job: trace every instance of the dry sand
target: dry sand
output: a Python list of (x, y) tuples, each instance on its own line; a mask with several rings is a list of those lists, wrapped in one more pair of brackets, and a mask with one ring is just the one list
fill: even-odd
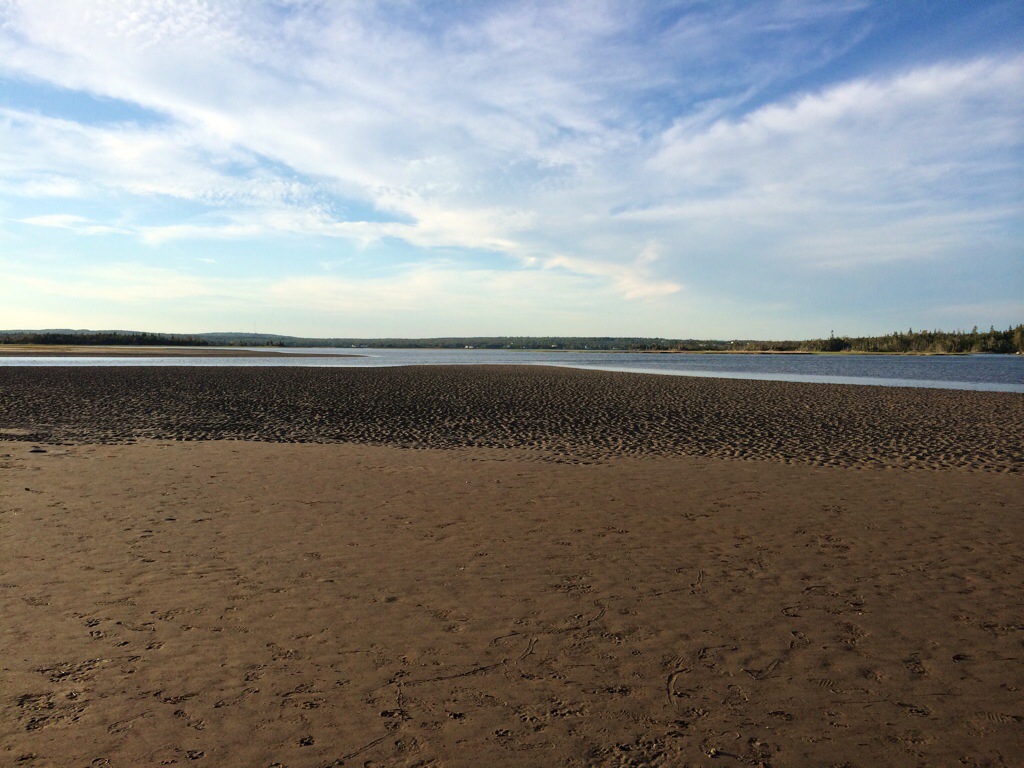
[(690, 379), (530, 368), (340, 370), (92, 369), (0, 369), (0, 765), (47, 766), (683, 766), (1015, 766), (1024, 754), (1022, 395)]

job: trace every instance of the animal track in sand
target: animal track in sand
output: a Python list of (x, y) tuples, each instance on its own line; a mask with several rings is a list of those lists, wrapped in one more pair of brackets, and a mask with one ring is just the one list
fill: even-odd
[(203, 719), (194, 717), (190, 715), (183, 709), (178, 709), (173, 712), (174, 717), (181, 719), (189, 727), (196, 730), (205, 730), (206, 724)]
[(70, 691), (63, 693), (53, 692), (26, 694), (19, 696), (16, 701), (19, 712), (19, 720), (27, 731), (34, 731), (63, 723), (77, 721), (85, 710), (88, 702), (82, 698), (82, 693), (78, 691)]
[(903, 661), (903, 665), (914, 677), (924, 677), (928, 676), (928, 671), (926, 667), (922, 662), (918, 654), (914, 654)]
[(84, 682), (90, 680), (94, 671), (111, 661), (110, 659), (97, 658), (79, 662), (63, 662), (48, 667), (38, 668), (34, 671), (47, 677), (52, 682)]

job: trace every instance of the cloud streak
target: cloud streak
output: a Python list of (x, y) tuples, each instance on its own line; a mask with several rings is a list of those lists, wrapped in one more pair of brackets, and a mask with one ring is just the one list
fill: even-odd
[[(10, 0), (0, 5), (0, 75), (55, 89), (44, 105), (0, 105), (0, 213), (8, 224), (96, 240), (128, 236), (153, 259), (186, 246), (214, 259), (225, 244), (250, 243), (289, 249), (292, 277), (274, 285), (304, 285), (328, 253), (343, 257), (351, 280), (400, 254), (410, 281), (420, 266), (446, 259), (453, 272), (531, 274), (540, 282), (563, 275), (624, 323), (647, 316), (654, 334), (690, 335), (674, 324), (693, 321), (694, 298), (753, 309), (720, 326), (738, 329), (770, 300), (728, 273), (761, 275), (761, 290), (785, 295), (793, 269), (844, 270), (854, 277), (849, 290), (864, 290), (872, 266), (894, 263), (950, 265), (983, 241), (1006, 269), (1021, 246), (1021, 138), (1024, 132), (1024, 52), (1018, 49), (853, 67), (837, 79), (824, 74), (832, 62), (852, 60), (884, 20), (884, 7), (868, 2), (644, 3), (495, 3), (431, 8), (371, 2), (336, 4), (240, 3), (233, 0), (115, 0), (104, 4)], [(93, 115), (61, 111), (60, 92), (93, 98)], [(105, 99), (138, 107), (139, 119), (105, 120)], [(433, 310), (444, 296), (423, 288), (419, 308)], [(486, 280), (476, 285), (511, 303), (511, 298)], [(798, 321), (779, 314), (780, 330)], [(808, 326), (818, 309), (803, 307)], [(82, 259), (95, 253), (80, 239)], [(399, 301), (381, 288), (380, 301)]]

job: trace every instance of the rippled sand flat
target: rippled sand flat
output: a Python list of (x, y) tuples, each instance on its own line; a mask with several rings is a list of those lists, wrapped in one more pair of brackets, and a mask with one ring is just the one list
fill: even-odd
[(439, 369), (11, 369), (0, 374), (0, 766), (426, 766), (1011, 765), (1024, 750), (1024, 626), (1019, 589), (1024, 580), (1024, 483), (1020, 471), (1024, 396), (676, 378), (554, 369), (468, 367)]
[(427, 366), (396, 368), (331, 369), (315, 368), (0, 368), (0, 409), (6, 426), (27, 430), (21, 439), (71, 443), (122, 442), (143, 438), (182, 440), (236, 439), (281, 442), (355, 442), (421, 448), (481, 447), (523, 449), (557, 460), (593, 460), (622, 455), (687, 455), (770, 460), (833, 466), (958, 468), (1010, 472), (1024, 470), (1024, 398), (1020, 394), (675, 377), (528, 366)]

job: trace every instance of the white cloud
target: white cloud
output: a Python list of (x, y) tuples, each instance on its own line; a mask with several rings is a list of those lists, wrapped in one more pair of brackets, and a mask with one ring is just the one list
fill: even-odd
[(663, 135), (663, 148), (651, 159), (648, 167), (661, 173), (700, 179), (708, 186), (725, 181), (738, 174), (749, 182), (833, 180), (831, 187), (869, 183), (881, 172), (914, 174), (914, 181), (944, 168), (943, 163), (960, 164), (987, 149), (1019, 145), (1024, 111), (1018, 98), (1024, 91), (1024, 58), (1007, 61), (984, 60), (919, 69), (885, 80), (855, 80), (816, 94), (805, 95), (792, 103), (769, 104), (737, 120), (720, 120), (698, 133), (690, 133), (684, 120)]
[(50, 214), (23, 218), (16, 221), (35, 226), (47, 227), (71, 230), (81, 234), (88, 235), (131, 234), (130, 230), (122, 228), (95, 224), (87, 218), (76, 215), (66, 214)]
[(683, 286), (673, 281), (658, 278), (653, 274), (651, 265), (660, 258), (660, 248), (656, 242), (652, 241), (644, 245), (633, 261), (625, 263), (601, 262), (560, 255), (549, 257), (544, 262), (549, 269), (565, 269), (577, 274), (597, 276), (610, 279), (613, 286), (627, 299), (648, 299), (670, 295), (679, 292)]
[(1024, 58), (1007, 61), (980, 60), (965, 64), (930, 67), (887, 79), (854, 81), (789, 103), (768, 105), (737, 120), (721, 120), (695, 131), (682, 122), (663, 134), (661, 147), (646, 166), (661, 194), (656, 204), (624, 211), (618, 218), (651, 226), (679, 226), (681, 222), (714, 228), (753, 227), (771, 231), (780, 252), (817, 263), (850, 265), (905, 258), (924, 258), (946, 251), (951, 242), (962, 248), (983, 226), (1020, 217), (1020, 184), (1013, 172), (1024, 131)]
[(38, 226), (44, 226), (62, 228), (74, 228), (88, 222), (88, 219), (77, 215), (61, 214), (52, 214), (25, 218), (18, 220), (22, 223), (30, 224)]
[[(15, 108), (0, 109), (0, 197), (8, 219), (83, 234), (132, 234), (154, 250), (182, 241), (211, 251), (227, 240), (278, 238), (345, 241), (353, 275), (372, 245), (399, 239), (433, 265), (439, 249), (473, 251), (471, 262), (444, 274), (471, 273), (482, 260), (515, 274), (570, 281), (580, 291), (610, 291), (621, 315), (671, 299), (682, 307), (701, 291), (701, 276), (743, 261), (788, 261), (831, 269), (933, 258), (961, 251), (983, 233), (1008, 251), (1006, 230), (1020, 217), (1020, 144), (1024, 129), (1024, 59), (991, 57), (913, 66), (768, 98), (800, 75), (810, 76), (868, 33), (857, 20), (865, 3), (777, 2), (673, 5), (673, 24), (653, 19), (668, 7), (609, 1), (459, 6), (456, 20), (408, 3), (249, 3), (238, 0), (7, 1), (0, 4), (0, 73), (138, 105), (159, 117), (115, 122)], [(313, 291), (303, 270), (325, 258), (316, 252), (273, 291)], [(503, 290), (480, 277), (474, 290)], [(71, 217), (67, 210), (88, 210), (89, 219)]]

